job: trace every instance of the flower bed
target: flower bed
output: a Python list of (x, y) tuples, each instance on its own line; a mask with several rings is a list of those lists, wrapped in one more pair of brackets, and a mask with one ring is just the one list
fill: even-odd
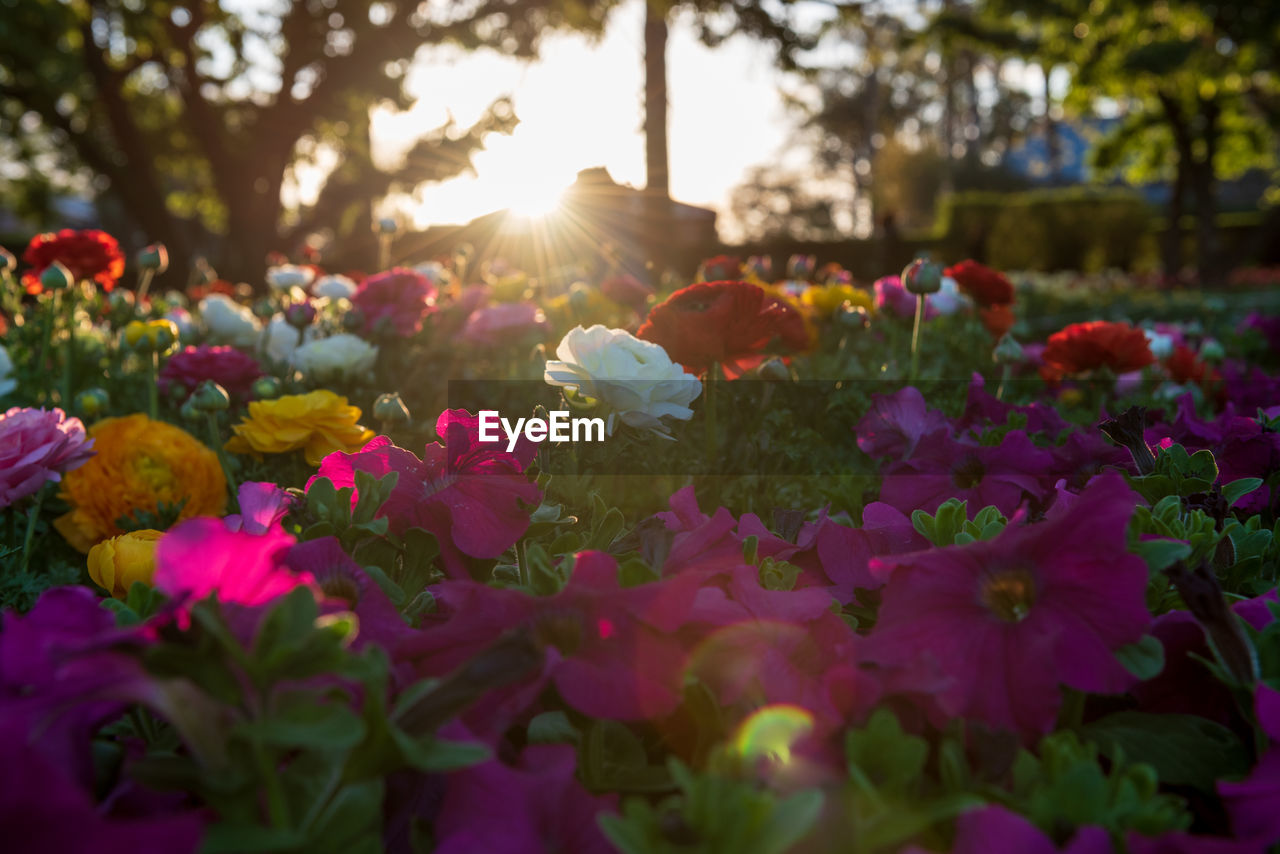
[[(162, 248), (141, 253), (137, 288), (122, 285), (123, 254), (107, 234), (44, 235), (3, 274), (0, 445), (0, 718), (6, 850), (622, 852), (1263, 852), (1280, 837), (1280, 524), (1280, 326), (1265, 292), (1233, 291), (1241, 311), (1204, 311), (1212, 298), (1192, 291), (1012, 278), (969, 261), (944, 269), (923, 260), (867, 286), (801, 257), (775, 282), (760, 263), (712, 258), (696, 281), (655, 291), (622, 273), (587, 281), (539, 282), (496, 265), (463, 276), (461, 259), (362, 276), (288, 264), (271, 270), (262, 293), (212, 280), (161, 292)], [(555, 430), (578, 419), (597, 440)]]

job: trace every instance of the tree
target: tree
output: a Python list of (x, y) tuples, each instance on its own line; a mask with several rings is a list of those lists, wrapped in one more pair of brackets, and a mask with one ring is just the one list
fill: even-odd
[[(1074, 70), (1067, 104), (1082, 113), (1091, 113), (1100, 102), (1117, 106), (1120, 120), (1095, 151), (1095, 165), (1104, 172), (1123, 172), (1134, 181), (1162, 179), (1170, 181), (1169, 226), (1164, 245), (1164, 268), (1170, 274), (1181, 270), (1181, 221), (1187, 209), (1194, 206), (1199, 273), (1205, 282), (1213, 282), (1223, 273), (1216, 226), (1218, 180), (1273, 163), (1277, 108), (1276, 45), (1280, 35), (1280, 13), (1275, 4), (1243, 3), (1235, 0), (1209, 5), (1186, 2), (1145, 3), (1138, 0), (1057, 0), (1052, 4), (991, 0), (987, 5), (993, 14), (1011, 17), (1041, 43), (1041, 53)], [(1055, 46), (1046, 47), (1050, 37), (1057, 37)]]
[(296, 236), (286, 231), (281, 189), (301, 150), (327, 144), (344, 160), (314, 210), (293, 212), (295, 227), (315, 225), (342, 208), (334, 199), (358, 200), (358, 186), (370, 196), (398, 182), (447, 177), (465, 167), (486, 133), (510, 129), (509, 107), (500, 105), (473, 128), (438, 128), (414, 152), (404, 173), (384, 175), (373, 167), (368, 138), (368, 110), (378, 103), (408, 106), (402, 84), (409, 63), (420, 46), (450, 42), (470, 48), (491, 47), (516, 55), (532, 55), (544, 30), (562, 26), (599, 31), (602, 21), (591, 4), (553, 0), (509, 0), (440, 7), (411, 0), (293, 0), (268, 13), (202, 0), (187, 2), (123, 0), (33, 0), (10, 6), (0, 18), (0, 133), (20, 140), (41, 134), (96, 175), (104, 196), (118, 204), (145, 238), (164, 241), (178, 263), (198, 252), (211, 253), (227, 273), (258, 281), (268, 251)]

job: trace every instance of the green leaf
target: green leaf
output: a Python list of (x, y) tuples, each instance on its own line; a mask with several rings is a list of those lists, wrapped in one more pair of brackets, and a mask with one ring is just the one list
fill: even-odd
[(398, 727), (392, 726), (391, 733), (395, 744), (407, 764), (421, 771), (430, 772), (448, 772), (472, 766), (488, 760), (492, 754), (487, 746), (479, 743), (444, 741), (431, 736), (415, 738)]
[(1153, 678), (1162, 672), (1164, 665), (1164, 651), (1162, 643), (1152, 635), (1145, 635), (1139, 642), (1122, 647), (1115, 652), (1116, 657), (1125, 668), (1137, 678), (1144, 681)]
[(1250, 767), (1249, 753), (1232, 731), (1217, 723), (1195, 715), (1177, 714), (1153, 714), (1126, 710), (1107, 716), (1084, 727), (1081, 731), (1086, 738), (1097, 742), (1105, 755), (1114, 759), (1122, 750), (1125, 761), (1146, 763), (1154, 768), (1161, 781), (1166, 784), (1193, 786), (1211, 793), (1217, 780), (1245, 775)]
[(903, 793), (921, 775), (929, 753), (928, 742), (921, 737), (905, 733), (891, 710), (881, 708), (872, 715), (864, 728), (851, 730), (846, 734), (845, 749), (849, 773), (854, 779), (881, 791)]
[(528, 727), (527, 736), (529, 743), (550, 744), (564, 743), (575, 744), (580, 740), (580, 734), (569, 720), (567, 714), (559, 709), (537, 715), (530, 722)]
[(1249, 477), (1235, 480), (1221, 488), (1222, 495), (1229, 507), (1234, 505), (1241, 498), (1259, 488), (1263, 482), (1262, 478)]
[(1170, 567), (1177, 561), (1186, 559), (1191, 553), (1192, 549), (1190, 544), (1176, 540), (1160, 539), (1141, 540), (1134, 544), (1133, 551), (1145, 560), (1151, 573), (1158, 572)]
[(346, 706), (333, 702), (316, 703), (314, 694), (305, 693), (264, 719), (242, 724), (238, 729), (247, 736), (272, 746), (321, 750), (346, 750), (358, 744), (365, 737), (365, 724), (356, 713)]

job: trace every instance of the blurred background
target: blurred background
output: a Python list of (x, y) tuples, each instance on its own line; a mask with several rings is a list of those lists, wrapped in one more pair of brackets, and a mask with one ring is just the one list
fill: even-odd
[(17, 253), (34, 232), (67, 226), (104, 226), (130, 247), (162, 240), (179, 270), (203, 260), (224, 278), (258, 283), (273, 252), (343, 270), (371, 270), (379, 264), (380, 233), (391, 234), (390, 261), (412, 265), (466, 248), (481, 259), (501, 258), (552, 283), (608, 267), (651, 277), (669, 269), (684, 274), (715, 253), (772, 256), (814, 254), (868, 279), (894, 271), (920, 251), (1017, 270), (1129, 270), (1214, 285), (1240, 268), (1280, 264), (1280, 176), (1276, 164), (1280, 95), (1280, 3), (1111, 0), (830, 0), (427, 0), (240, 0), (169, 2), (134, 0), (0, 0), (0, 241)]

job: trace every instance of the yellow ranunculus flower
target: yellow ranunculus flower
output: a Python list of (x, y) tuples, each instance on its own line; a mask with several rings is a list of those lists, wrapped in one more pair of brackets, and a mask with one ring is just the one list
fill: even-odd
[(316, 467), (326, 455), (335, 451), (356, 451), (374, 437), (375, 432), (357, 423), (361, 415), (360, 408), (348, 404), (347, 398), (323, 389), (300, 395), (288, 395), (272, 400), (257, 401), (249, 404), (248, 415), (231, 429), (235, 435), (225, 446), (227, 450), (236, 453), (284, 453), (303, 448), (308, 463)]
[(150, 585), (155, 569), (155, 555), (157, 543), (165, 532), (152, 529), (146, 529), (128, 533), (102, 541), (90, 549), (87, 560), (88, 572), (93, 581), (118, 599), (125, 599), (131, 586), (137, 581)]
[(150, 352), (154, 351), (163, 354), (175, 346), (179, 338), (179, 329), (175, 323), (165, 318), (146, 321), (135, 320), (128, 323), (124, 330), (124, 340), (129, 347)]
[(869, 313), (874, 313), (874, 300), (872, 294), (867, 291), (848, 284), (832, 284), (830, 285), (813, 285), (806, 289), (801, 297), (801, 302), (822, 317), (830, 317), (847, 301), (854, 307), (861, 307)]
[(71, 545), (84, 554), (102, 540), (124, 533), (115, 522), (122, 517), (130, 517), (137, 511), (156, 512), (160, 504), (182, 505), (178, 519), (202, 515), (222, 515), (228, 494), (225, 477), (215, 452), (179, 427), (150, 419), (142, 413), (123, 417), (103, 419), (88, 430), (97, 454), (84, 465), (63, 477), (60, 497), (73, 508), (55, 521), (55, 526)]

